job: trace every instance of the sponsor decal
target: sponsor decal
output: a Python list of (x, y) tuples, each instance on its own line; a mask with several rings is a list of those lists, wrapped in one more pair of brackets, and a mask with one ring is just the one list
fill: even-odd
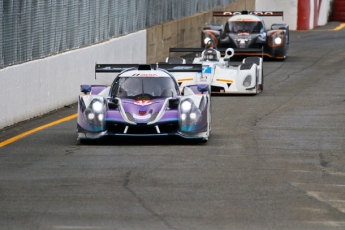
[(239, 12), (223, 12), (224, 15), (240, 15), (243, 13)]
[(132, 76), (136, 76), (151, 77), (155, 77), (159, 75), (152, 73), (137, 73), (132, 75)]
[(113, 68), (109, 66), (103, 68), (101, 69), (108, 70), (122, 70), (126, 68)]
[(227, 21), (232, 22), (258, 22), (261, 20), (250, 18), (237, 18), (233, 19), (235, 18), (231, 18)]
[(212, 67), (211, 67), (206, 66), (202, 67), (202, 73), (200, 72), (198, 72), (198, 75), (200, 76), (199, 80), (200, 78), (200, 82), (207, 82), (207, 81), (208, 76), (211, 76), (212, 72)]
[(237, 34), (240, 36), (249, 36), (250, 34), (245, 32), (241, 32)]
[(173, 69), (180, 69), (178, 70), (183, 69), (193, 69), (193, 66), (175, 66), (177, 67), (173, 67)]
[(220, 82), (233, 83), (233, 80), (223, 79), (217, 78), (216, 80)]
[(248, 43), (248, 39), (237, 39), (237, 41), (241, 44), (246, 44), (247, 41)]
[[(271, 11), (252, 11), (247, 13), (250, 15), (271, 15), (275, 14)], [(232, 12), (228, 11), (230, 12), (223, 12), (224, 15), (242, 15), (242, 13), (240, 12)]]
[(210, 74), (212, 73), (212, 67), (203, 67), (203, 73)]
[(178, 79), (178, 82), (189, 81), (195, 80), (192, 78), (181, 78), (183, 79)]
[(152, 100), (134, 100), (134, 104), (144, 106), (152, 104)]

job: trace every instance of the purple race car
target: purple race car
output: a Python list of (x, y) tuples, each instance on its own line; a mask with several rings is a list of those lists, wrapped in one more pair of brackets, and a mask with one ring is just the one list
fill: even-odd
[(210, 98), (210, 88), (208, 84), (187, 86), (180, 92), (178, 84), (171, 72), (202, 72), (202, 66), (197, 64), (191, 65), (170, 65), (164, 64), (161, 69), (158, 65), (118, 64), (96, 64), (95, 72), (112, 73), (118, 73), (111, 86), (101, 85), (81, 85), (81, 91), (83, 94), (79, 96), (78, 106), (77, 132), (79, 141), (83, 141), (93, 139), (97, 139), (106, 136), (164, 136), (173, 135), (188, 139), (194, 139), (206, 142), (209, 136), (211, 127)]

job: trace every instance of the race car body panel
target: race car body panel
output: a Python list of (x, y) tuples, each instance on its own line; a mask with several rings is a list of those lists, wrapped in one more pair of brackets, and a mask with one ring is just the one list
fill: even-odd
[(185, 52), (187, 51), (200, 53), (193, 60), (193, 64), (202, 64), (202, 71), (195, 73), (185, 73), (183, 72), (173, 73), (181, 88), (189, 85), (200, 84), (206, 84), (211, 86), (211, 92), (214, 93), (241, 94), (255, 94), (260, 93), (263, 89), (263, 59), (260, 57), (248, 57), (243, 59), (243, 63), (239, 65), (231, 65), (230, 59), (236, 52), (231, 48), (224, 50), (224, 56), (222, 56), (220, 50), (212, 48), (200, 49), (202, 48), (171, 48), (169, 52)]
[[(210, 98), (210, 87), (207, 85), (194, 85), (187, 86), (186, 95), (181, 92), (176, 80), (170, 72), (162, 68), (158, 68), (153, 65), (123, 65), (127, 68), (121, 68), (121, 64), (96, 64), (96, 72), (120, 73), (115, 78), (111, 86), (99, 85), (81, 85), (81, 94), (78, 100), (78, 109), (77, 132), (79, 140), (97, 139), (106, 136), (164, 136), (173, 135), (182, 137), (188, 139), (197, 139), (206, 142), (209, 136), (211, 127)], [(196, 69), (186, 71), (192, 73), (202, 69), (200, 64), (198, 65), (193, 65)], [(167, 69), (175, 67), (172, 65), (165, 65)]]
[[(228, 17), (228, 19), (224, 26), (217, 24), (211, 24), (203, 28), (201, 35), (201, 47), (204, 47), (211, 39), (218, 48), (223, 48), (246, 49), (251, 48), (263, 50), (263, 56), (278, 59), (284, 59), (288, 57), (289, 45), (289, 24), (273, 24), (270, 31), (266, 27), (262, 17), (269, 16), (284, 16), (282, 11), (263, 12), (245, 11), (239, 12), (214, 12), (213, 17)], [(244, 56), (258, 56), (257, 53), (249, 51)], [(237, 53), (234, 55), (244, 55), (244, 53)]]

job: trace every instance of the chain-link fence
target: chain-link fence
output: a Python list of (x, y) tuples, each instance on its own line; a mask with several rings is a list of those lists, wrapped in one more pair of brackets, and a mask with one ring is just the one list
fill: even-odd
[(214, 8), (226, 5), (239, 0), (126, 0), (0, 0), (0, 43), (0, 68), (32, 60), (49, 56), (70, 50), (91, 45), (97, 43), (153, 26), (208, 10)]

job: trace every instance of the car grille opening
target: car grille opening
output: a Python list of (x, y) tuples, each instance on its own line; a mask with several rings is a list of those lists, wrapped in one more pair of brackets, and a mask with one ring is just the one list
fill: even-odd
[[(128, 125), (127, 135), (128, 134), (133, 134), (131, 135), (140, 134), (157, 134), (157, 129), (156, 131), (155, 125), (137, 124), (139, 125)], [(158, 126), (161, 134), (164, 133), (176, 133), (178, 128), (178, 123), (176, 122), (170, 122), (172, 123), (167, 123), (159, 125)], [(125, 124), (109, 123), (107, 126), (108, 132), (110, 135), (120, 133), (124, 133), (126, 126)]]
[(211, 92), (225, 92), (225, 91), (224, 87), (212, 86), (211, 87)]

